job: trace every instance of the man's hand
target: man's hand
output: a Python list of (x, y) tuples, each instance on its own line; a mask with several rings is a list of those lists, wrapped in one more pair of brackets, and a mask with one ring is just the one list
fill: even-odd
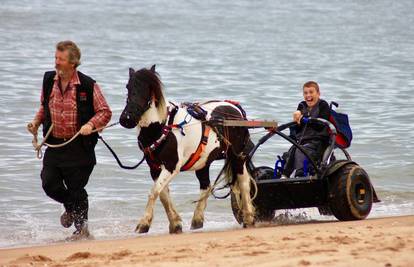
[(300, 121), (303, 116), (301, 112), (298, 110), (294, 112), (293, 115), (293, 121), (294, 121), (299, 124), (300, 124)]
[(33, 121), (27, 124), (27, 130), (34, 135), (37, 135), (39, 126), (40, 126), (40, 124), (37, 120), (33, 120)]
[(80, 130), (80, 134), (83, 135), (90, 135), (92, 133), (93, 127), (91, 124), (87, 123), (83, 125)]

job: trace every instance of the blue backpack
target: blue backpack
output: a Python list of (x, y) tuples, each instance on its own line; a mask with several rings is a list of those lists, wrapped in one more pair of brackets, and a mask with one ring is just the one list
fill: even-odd
[(353, 137), (351, 128), (349, 122), (348, 115), (343, 113), (336, 112), (336, 111), (332, 109), (332, 105), (339, 106), (336, 102), (331, 102), (330, 107), (331, 108), (329, 121), (335, 126), (337, 133), (336, 140), (336, 144), (339, 148), (343, 148), (344, 149), (350, 147), (351, 143)]

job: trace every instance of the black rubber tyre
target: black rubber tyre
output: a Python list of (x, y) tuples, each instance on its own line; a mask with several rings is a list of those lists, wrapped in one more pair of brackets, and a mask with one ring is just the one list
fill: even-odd
[(261, 207), (256, 205), (255, 208), (256, 208), (256, 212), (255, 217), (257, 221), (266, 222), (270, 222), (274, 219), (276, 212), (275, 210), (270, 209), (266, 207)]
[(233, 214), (236, 220), (239, 224), (242, 224), (243, 222), (242, 212), (239, 208), (239, 207), (237, 203), (236, 196), (232, 191), (230, 196), (231, 200), (231, 209), (232, 207)]
[(373, 190), (368, 175), (359, 165), (353, 163), (344, 166), (335, 172), (330, 179), (330, 201), (329, 206), (333, 214), (337, 219), (342, 221), (359, 220), (365, 219), (371, 211), (373, 200)]
[[(255, 220), (258, 221), (270, 222), (275, 216), (275, 210), (271, 210), (256, 204), (255, 207)], [(242, 210), (240, 210), (238, 205), (237, 202), (235, 194), (231, 191), (231, 206), (233, 213), (234, 216), (236, 220), (239, 224), (243, 224), (243, 221)]]

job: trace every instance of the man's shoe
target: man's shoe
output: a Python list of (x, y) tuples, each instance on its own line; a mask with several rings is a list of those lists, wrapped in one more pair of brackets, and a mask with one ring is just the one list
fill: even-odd
[(73, 232), (72, 236), (69, 237), (65, 240), (68, 241), (74, 241), (86, 239), (93, 239), (93, 238), (90, 233), (88, 229), (88, 227), (86, 223), (85, 225)]
[(63, 227), (67, 228), (71, 227), (74, 221), (74, 218), (73, 213), (65, 211), (61, 216), (60, 218), (61, 224)]

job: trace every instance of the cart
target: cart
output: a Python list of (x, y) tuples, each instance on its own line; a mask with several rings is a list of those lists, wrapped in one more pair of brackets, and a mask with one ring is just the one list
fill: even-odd
[[(289, 136), (282, 132), (297, 124), (292, 122), (279, 126), (261, 138), (250, 153), (247, 168), (257, 186), (251, 186), (251, 194), (254, 198), (253, 202), (256, 209), (256, 221), (271, 221), (275, 216), (275, 210), (317, 207), (321, 215), (334, 215), (339, 221), (361, 220), (366, 218), (371, 210), (373, 203), (380, 202), (367, 172), (352, 159), (346, 149), (338, 147), (336, 143), (337, 131), (332, 123), (324, 119), (306, 118), (302, 123), (322, 123), (328, 126), (330, 130), (330, 144), (325, 151), (322, 158), (319, 162), (314, 162), (304, 148)], [(307, 156), (314, 170), (314, 174), (301, 177), (282, 179), (278, 177), (274, 168), (266, 166), (255, 167), (253, 157), (258, 148), (274, 136), (282, 137), (293, 145)], [(234, 216), (238, 222), (242, 223), (242, 215), (239, 205), (238, 196), (231, 192), (231, 204)], [(343, 153), (346, 159), (335, 160), (335, 153)], [(253, 191), (257, 188), (257, 192)]]

